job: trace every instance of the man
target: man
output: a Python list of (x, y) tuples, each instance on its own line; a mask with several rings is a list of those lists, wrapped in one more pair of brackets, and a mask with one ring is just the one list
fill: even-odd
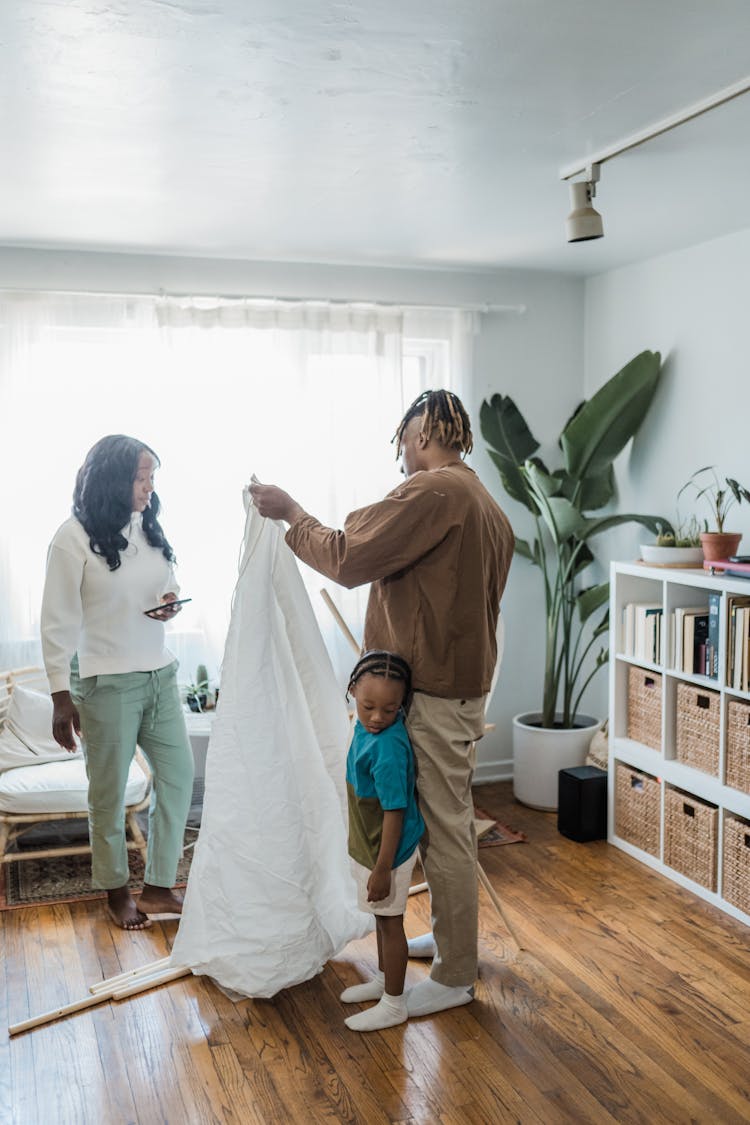
[(456, 395), (443, 390), (423, 392), (405, 413), (395, 437), (406, 481), (379, 502), (349, 514), (341, 531), (323, 526), (286, 493), (274, 486), (253, 485), (250, 491), (261, 515), (289, 522), (286, 541), (298, 557), (325, 576), (349, 588), (371, 582), (363, 647), (399, 653), (411, 666), (414, 692), (406, 723), (417, 762), (417, 788), (426, 831), (419, 848), (431, 896), (433, 931), (409, 943), (411, 955), (434, 957), (430, 976), (407, 993), (408, 1015), (423, 1015), (470, 1002), (477, 973), (477, 913), (476, 838), (471, 787), (475, 763), (475, 742), (484, 734), (484, 710), (496, 660), (496, 624), (514, 546), (513, 532), (505, 515), (463, 460), (473, 446), (469, 417)]

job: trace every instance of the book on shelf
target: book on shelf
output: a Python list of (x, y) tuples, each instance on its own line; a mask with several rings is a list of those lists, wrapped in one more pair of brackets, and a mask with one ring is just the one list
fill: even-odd
[(706, 653), (709, 623), (709, 606), (701, 607), (676, 607), (675, 612), (675, 624), (676, 650), (673, 665), (676, 670), (691, 674), (706, 675)]
[(703, 568), (711, 573), (722, 574), (729, 576), (746, 577), (750, 578), (750, 563), (740, 563), (734, 562), (729, 559), (705, 561), (704, 559)]
[(736, 606), (734, 656), (732, 687), (740, 691), (747, 692), (750, 678), (750, 606)]
[(709, 606), (708, 631), (706, 655), (706, 675), (714, 679), (718, 679), (719, 673), (719, 645), (720, 625), (721, 593), (717, 591), (711, 591), (708, 596)]
[(661, 626), (663, 611), (661, 603), (627, 603), (623, 610), (623, 651), (625, 655), (651, 663), (661, 663)]
[(749, 690), (741, 685), (750, 681), (750, 656), (747, 643), (750, 630), (750, 597), (741, 595), (728, 595), (727, 600), (727, 644), (726, 667), (726, 684), (737, 690)]
[(743, 633), (746, 628), (745, 613), (745, 607), (737, 605), (734, 609), (734, 644), (732, 682), (732, 687), (738, 690), (742, 690), (743, 661), (744, 645)]

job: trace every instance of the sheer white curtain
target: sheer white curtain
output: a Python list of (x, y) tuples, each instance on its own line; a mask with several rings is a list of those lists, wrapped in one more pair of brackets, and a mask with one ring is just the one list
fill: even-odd
[[(106, 433), (127, 432), (153, 446), (162, 462), (155, 484), (162, 501), (162, 524), (177, 554), (183, 595), (194, 599), (170, 628), (170, 643), (182, 662), (181, 679), (190, 681), (200, 660), (216, 675), (226, 633), (244, 517), (240, 493), (252, 474), (283, 487), (324, 522), (339, 527), (348, 511), (379, 498), (400, 480), (391, 438), (404, 408), (424, 387), (451, 386), (460, 393), (474, 325), (472, 315), (305, 302), (5, 293), (0, 296), (0, 432), (3, 533), (0, 542), (0, 668), (39, 659), (38, 615), (47, 545), (56, 528), (69, 514), (75, 474), (91, 444)], [(304, 576), (341, 681), (353, 660), (318, 593), (324, 580), (307, 570)], [(367, 590), (345, 591), (327, 584), (357, 638), (361, 634)]]

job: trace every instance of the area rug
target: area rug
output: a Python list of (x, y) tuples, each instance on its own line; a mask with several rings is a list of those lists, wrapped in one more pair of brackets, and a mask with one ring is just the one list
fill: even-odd
[(497, 821), (486, 811), (475, 806), (475, 820), (478, 838), (478, 844), (479, 848), (496, 846), (518, 842), (526, 842), (527, 838), (524, 833), (515, 830)]
[[(89, 854), (41, 859), (22, 860), (4, 865), (0, 882), (0, 910), (18, 909), (23, 907), (100, 899), (106, 898), (104, 893), (91, 890), (91, 862)], [(483, 809), (475, 807), (475, 813), (479, 848), (527, 841), (525, 835), (499, 822)], [(185, 837), (185, 850), (178, 866), (177, 887), (184, 887), (187, 882), (197, 831), (188, 827)], [(137, 891), (143, 883), (144, 863), (140, 852), (128, 851), (131, 876), (129, 885)]]
[[(17, 909), (23, 907), (104, 899), (107, 893), (91, 890), (91, 859), (90, 854), (47, 858), (20, 860), (4, 865), (3, 876), (0, 882), (0, 910)], [(185, 849), (178, 865), (177, 887), (186, 887), (197, 832), (188, 828), (185, 838)], [(135, 890), (140, 890), (143, 882), (144, 861), (139, 851), (128, 851), (131, 876), (128, 884)]]

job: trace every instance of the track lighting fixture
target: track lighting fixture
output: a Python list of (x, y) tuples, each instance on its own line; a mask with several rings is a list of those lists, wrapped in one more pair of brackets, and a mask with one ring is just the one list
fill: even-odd
[[(600, 177), (600, 167), (602, 163), (666, 133), (732, 100), (750, 92), (750, 76), (746, 76), (731, 86), (726, 87), (662, 120), (656, 122), (640, 131), (585, 157), (561, 170), (559, 178), (569, 182), (572, 209), (566, 221), (567, 240), (571, 243), (601, 238), (603, 234), (602, 216), (592, 207), (591, 202), (595, 195), (595, 186)], [(584, 180), (570, 182), (575, 175), (584, 175)]]
[(596, 192), (596, 184), (600, 178), (600, 164), (594, 163), (586, 167), (584, 180), (569, 183), (571, 206), (571, 211), (566, 220), (566, 233), (568, 242), (578, 242), (592, 240), (603, 237), (603, 223), (601, 214), (591, 205)]

